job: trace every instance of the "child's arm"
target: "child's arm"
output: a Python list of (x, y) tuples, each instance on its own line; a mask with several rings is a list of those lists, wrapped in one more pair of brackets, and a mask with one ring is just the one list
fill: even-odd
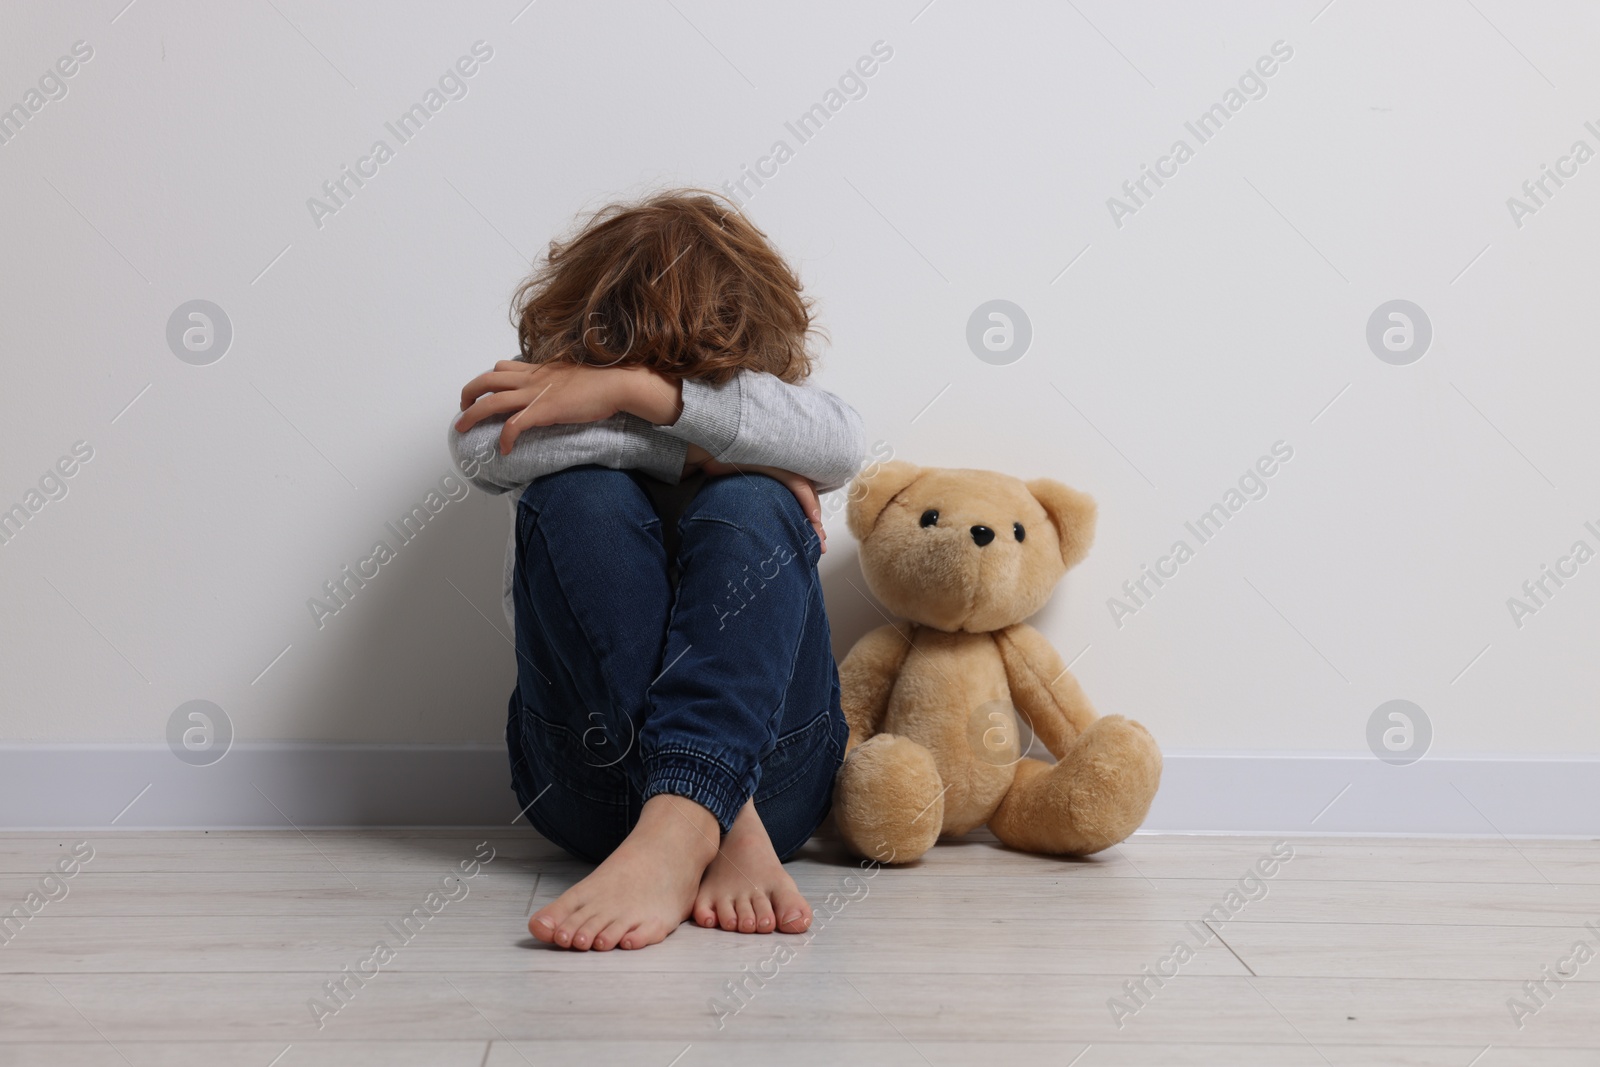
[(461, 390), (461, 410), (453, 418), (447, 440), (459, 470), (475, 485), (493, 494), (519, 488), (540, 477), (575, 466), (593, 464), (619, 469), (638, 469), (666, 483), (676, 483), (684, 472), (687, 444), (652, 433), (651, 421), (671, 421), (680, 411), (677, 387), (643, 368), (598, 368), (565, 363), (536, 365), (502, 360), (494, 369), (476, 377)]
[[(593, 368), (562, 368), (561, 377), (570, 381), (611, 380), (644, 386), (636, 397), (608, 396), (596, 401), (586, 391), (571, 415), (565, 415), (565, 397), (547, 396), (542, 381), (524, 390), (521, 383), (532, 378), (533, 367), (507, 365), (475, 380), (462, 394), (471, 411), (454, 417), (448, 440), (458, 466), (475, 485), (498, 494), (559, 470), (590, 463), (621, 469), (639, 469), (669, 484), (679, 479), (691, 443), (724, 464), (742, 467), (775, 467), (801, 474), (826, 492), (844, 485), (855, 473), (865, 446), (860, 416), (839, 398), (814, 386), (788, 384), (769, 374), (745, 371), (719, 387), (692, 380), (683, 382), (680, 402), (673, 387), (673, 404), (656, 402), (668, 387), (652, 388), (646, 379)], [(592, 410), (617, 412), (596, 421), (536, 425), (542, 417), (580, 417)], [(508, 411), (516, 410), (510, 451), (502, 456)], [(662, 426), (628, 412), (637, 408), (653, 420), (670, 421), (669, 405), (677, 408), (673, 425)], [(455, 430), (457, 420), (471, 424), (464, 433)]]
[(539, 477), (575, 466), (595, 464), (616, 469), (638, 469), (665, 483), (677, 483), (684, 469), (687, 447), (684, 442), (660, 435), (650, 423), (623, 412), (595, 422), (528, 427), (520, 433), (509, 455), (500, 454), (501, 432), (507, 416), (493, 417), (478, 423), (464, 433), (455, 428), (460, 412), (452, 414), (447, 440), (457, 468), (473, 485), (495, 495), (523, 487)]
[(770, 467), (792, 472), (812, 481), (821, 494), (841, 488), (856, 474), (866, 447), (861, 416), (839, 397), (814, 385), (786, 383), (772, 374), (744, 370), (721, 386), (687, 379), (682, 385), (682, 412), (674, 423), (653, 428), (652, 433), (697, 445), (718, 462), (737, 467)]

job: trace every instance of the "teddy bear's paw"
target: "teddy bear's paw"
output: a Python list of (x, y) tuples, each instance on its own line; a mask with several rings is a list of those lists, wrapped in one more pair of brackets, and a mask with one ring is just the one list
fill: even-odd
[(1124, 841), (1143, 822), (1159, 785), (1162, 758), (1153, 738), (1142, 725), (1119, 716), (1106, 716), (1093, 723), (1059, 762), (1053, 765), (1033, 760), (1021, 761), (1014, 784), (991, 821), (990, 827), (1004, 843), (1026, 851), (1071, 855), (1089, 855)]
[(847, 843), (858, 855), (887, 864), (908, 863), (921, 857), (937, 840), (942, 827), (944, 788), (933, 756), (924, 746), (906, 737), (879, 733), (851, 750), (836, 778), (833, 806), (836, 824)]

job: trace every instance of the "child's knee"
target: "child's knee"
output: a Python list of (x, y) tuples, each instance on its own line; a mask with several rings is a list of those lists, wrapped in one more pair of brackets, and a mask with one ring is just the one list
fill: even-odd
[(599, 521), (613, 521), (636, 511), (640, 517), (653, 516), (654, 512), (644, 491), (627, 472), (596, 466), (580, 466), (546, 475), (529, 484), (520, 498), (521, 506), (542, 517), (554, 516), (579, 525)]
[(685, 522), (696, 519), (710, 519), (724, 522), (746, 530), (762, 529), (777, 522), (796, 532), (809, 528), (809, 523), (793, 493), (779, 481), (764, 474), (753, 473), (741, 475), (728, 475), (708, 480), (700, 489), (682, 516)]

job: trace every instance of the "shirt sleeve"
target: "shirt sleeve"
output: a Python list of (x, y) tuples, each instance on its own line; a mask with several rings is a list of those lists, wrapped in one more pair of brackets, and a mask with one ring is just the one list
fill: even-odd
[(499, 494), (523, 487), (542, 476), (575, 466), (594, 464), (616, 469), (637, 469), (664, 483), (676, 484), (680, 479), (687, 453), (686, 441), (659, 433), (652, 424), (626, 413), (590, 423), (532, 427), (521, 433), (508, 456), (499, 453), (499, 439), (505, 417), (486, 419), (462, 434), (454, 429), (460, 413), (454, 412), (446, 434), (455, 467), (471, 484), (488, 493)]
[(865, 449), (864, 427), (860, 414), (836, 395), (811, 384), (791, 384), (765, 372), (743, 371), (721, 385), (686, 379), (682, 384), (682, 414), (671, 426), (649, 427), (656, 435), (698, 445), (714, 458), (735, 465), (757, 465), (781, 468), (808, 477), (822, 494), (842, 487), (858, 472)]
[(463, 434), (453, 429), (460, 412), (452, 413), (447, 439), (457, 469), (476, 487), (495, 495), (518, 489), (545, 475), (579, 465), (594, 464), (616, 469), (637, 469), (664, 483), (679, 482), (691, 442), (715, 458), (733, 465), (770, 466), (792, 471), (812, 480), (821, 494), (841, 488), (858, 472), (866, 445), (861, 415), (836, 395), (811, 384), (790, 384), (768, 373), (746, 370), (721, 385), (686, 379), (682, 384), (682, 412), (671, 426), (658, 426), (625, 412), (593, 423), (530, 427), (519, 436), (510, 454), (502, 457), (497, 447), (504, 417), (486, 419)]

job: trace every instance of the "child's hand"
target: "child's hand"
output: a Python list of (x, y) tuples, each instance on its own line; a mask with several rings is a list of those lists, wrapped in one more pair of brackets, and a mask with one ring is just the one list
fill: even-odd
[(463, 388), (461, 399), (462, 416), (455, 425), (461, 433), (487, 418), (512, 412), (501, 430), (500, 454), (509, 454), (519, 435), (528, 427), (596, 422), (625, 410), (657, 424), (675, 422), (681, 403), (681, 387), (642, 367), (597, 367), (568, 363), (530, 364), (518, 361), (499, 361), (493, 371), (477, 376)]
[(796, 473), (774, 467), (754, 465), (737, 466), (708, 458), (698, 464), (699, 468), (711, 477), (738, 474), (763, 474), (777, 480), (793, 494), (813, 527), (820, 544), (819, 554), (827, 551), (826, 532), (823, 525), (819, 499), (814, 486), (808, 479)]

